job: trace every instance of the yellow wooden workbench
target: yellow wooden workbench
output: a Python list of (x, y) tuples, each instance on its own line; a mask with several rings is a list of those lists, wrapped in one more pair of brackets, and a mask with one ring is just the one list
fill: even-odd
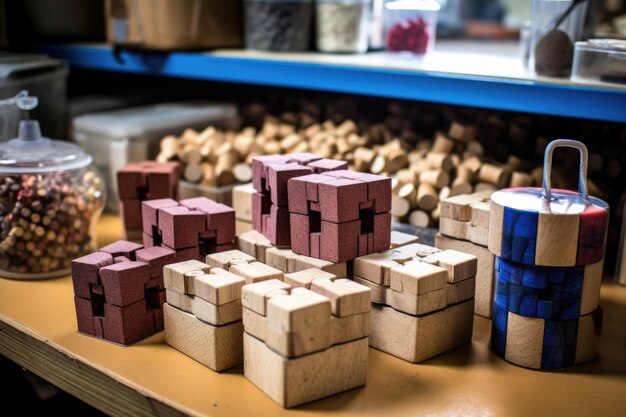
[[(490, 321), (476, 317), (472, 343), (418, 365), (410, 364), (370, 348), (368, 386), (291, 410), (283, 410), (244, 378), (241, 367), (219, 375), (165, 344), (162, 332), (130, 347), (123, 347), (79, 334), (76, 330), (71, 279), (65, 278), (41, 281), (21, 281), (0, 279), (0, 353), (79, 398), (109, 414), (134, 416), (155, 415), (257, 416), (306, 415), (317, 412), (330, 412), (334, 415), (413, 416), (421, 415), (470, 416), (508, 415), (513, 416), (626, 416), (626, 289), (607, 282), (602, 289), (602, 303), (605, 313), (599, 360), (564, 372), (537, 372), (510, 365), (488, 351)], [(119, 219), (106, 215), (99, 224), (100, 242), (102, 246), (120, 237)]]

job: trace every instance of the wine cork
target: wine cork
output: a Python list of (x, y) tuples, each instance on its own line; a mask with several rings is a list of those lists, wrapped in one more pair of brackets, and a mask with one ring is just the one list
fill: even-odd
[(303, 135), (307, 138), (311, 138), (318, 134), (322, 131), (321, 125), (318, 123), (314, 123), (306, 128), (303, 132)]
[(445, 171), (450, 172), (454, 166), (451, 159), (450, 155), (445, 153), (440, 153), (430, 152), (426, 155), (426, 159), (432, 169), (436, 169)]
[(405, 184), (398, 189), (398, 197), (403, 198), (408, 201), (411, 208), (416, 208), (417, 204), (417, 190), (414, 184), (408, 183), (410, 184)]
[(397, 177), (392, 177), (391, 180), (391, 186), (393, 195), (397, 195), (399, 188), (403, 185), (405, 185), (403, 183), (399, 181)]
[(474, 188), (474, 192), (485, 191), (495, 191), (499, 189), (494, 185), (490, 183), (486, 182), (479, 182), (475, 184)]
[(461, 159), (459, 155), (457, 154), (452, 154), (450, 155), (452, 162), (452, 163), (454, 167), (458, 167), (460, 165), (461, 161)]
[(455, 140), (463, 142), (467, 142), (475, 140), (476, 132), (476, 127), (471, 125), (465, 125), (458, 122), (453, 122), (450, 127), (448, 132), (448, 136)]
[(284, 138), (289, 136), (295, 133), (295, 126), (285, 123), (283, 123), (279, 125), (277, 134), (280, 138)]
[(487, 182), (492, 184), (499, 188), (502, 188), (506, 186), (509, 180), (510, 172), (504, 167), (498, 166), (491, 164), (483, 164), (480, 169), (478, 173), (478, 179), (483, 182)]
[(412, 184), (416, 183), (416, 177), (414, 172), (410, 169), (402, 169), (396, 172), (396, 176), (397, 180), (401, 182), (403, 184)]
[(245, 183), (252, 181), (252, 170), (250, 165), (245, 163), (237, 163), (233, 168), (233, 174), (235, 178), (238, 182)]
[(238, 161), (238, 156), (236, 152), (232, 148), (227, 151), (223, 153), (221, 153), (215, 165), (215, 172), (216, 182), (218, 186), (230, 184), (236, 182), (236, 179), (233, 174), (232, 170), (234, 166)]
[(214, 126), (209, 126), (206, 128), (201, 132), (197, 135), (195, 140), (196, 144), (201, 145), (209, 140), (212, 140), (215, 135), (217, 131)]
[(382, 155), (376, 155), (371, 165), (370, 170), (372, 173), (377, 174), (381, 174), (384, 170), (387, 162), (386, 161), (385, 157)]
[(439, 203), (436, 208), (430, 213), (431, 221), (432, 219), (433, 223), (437, 223), (440, 221), (441, 215), (441, 207)]
[(236, 136), (232, 147), (236, 150), (240, 158), (244, 159), (248, 154), (250, 152), (254, 142), (254, 136), (240, 134)]
[(437, 132), (434, 142), (432, 146), (431, 151), (437, 153), (444, 153), (449, 154), (453, 151), (455, 146), (455, 142), (440, 132)]
[(473, 175), (472, 171), (468, 168), (462, 165), (457, 167), (457, 175), (455, 179), (452, 183), (450, 191), (450, 196), (452, 196), (464, 194), (468, 194), (472, 192), (472, 181)]
[(437, 206), (438, 200), (438, 194), (436, 189), (431, 185), (426, 183), (422, 183), (418, 186), (417, 193), (417, 206), (424, 210), (429, 211), (433, 210)]
[(425, 151), (412, 150), (414, 151), (409, 152), (407, 156), (410, 164), (418, 162), (424, 160), (425, 155)]
[(410, 203), (405, 199), (395, 195), (392, 197), (391, 214), (397, 218), (403, 218), (409, 214), (410, 208)]
[(466, 150), (466, 154), (467, 154), (471, 156), (482, 156), (484, 151), (481, 143), (477, 141), (473, 140), (467, 143)]
[(305, 153), (310, 151), (310, 147), (309, 147), (308, 143), (304, 142), (300, 142), (297, 146), (291, 149), (288, 153), (292, 154), (293, 153)]
[(460, 164), (463, 166), (469, 169), (472, 173), (476, 174), (480, 169), (482, 165), (482, 164), (481, 160), (477, 157), (476, 156), (472, 156), (472, 157), (466, 159)]
[(424, 228), (429, 227), (431, 223), (431, 219), (428, 213), (422, 210), (416, 210), (411, 212), (409, 216), (409, 223), (414, 226)]
[(294, 148), (300, 143), (302, 142), (302, 141), (301, 137), (297, 134), (296, 133), (292, 133), (283, 138), (280, 142), (280, 146), (283, 151), (286, 152)]
[(335, 144), (337, 148), (337, 153), (341, 155), (345, 154), (353, 149), (353, 146), (348, 142), (347, 138), (342, 137), (338, 137), (340, 138), (337, 138)]
[(187, 164), (196, 165), (200, 164), (201, 160), (202, 160), (202, 156), (199, 149), (194, 145), (188, 144), (183, 147), (181, 152), (180, 159)]
[(198, 135), (198, 132), (193, 129), (187, 127), (181, 136), (181, 141), (186, 144), (190, 143), (194, 143)]
[(510, 155), (507, 160), (508, 161), (504, 164), (509, 170), (514, 171), (520, 171), (524, 169), (524, 162), (518, 157), (514, 155)]
[(267, 140), (272, 140), (276, 138), (278, 136), (279, 126), (278, 124), (271, 121), (266, 121), (263, 126), (261, 130), (261, 135)]
[(444, 171), (438, 170), (428, 170), (420, 172), (419, 177), (419, 181), (421, 185), (422, 183), (431, 185), (439, 189), (444, 186), (448, 185), (450, 177), (448, 173)]
[(335, 130), (335, 134), (340, 137), (345, 137), (352, 133), (356, 133), (358, 130), (358, 128), (354, 121), (350, 119), (348, 119), (341, 123)]
[(171, 155), (176, 154), (180, 148), (178, 138), (172, 135), (168, 135), (161, 139), (160, 144), (160, 151), (166, 154)]
[(263, 147), (264, 154), (268, 154), (268, 155), (281, 153), (281, 147), (279, 142), (275, 141), (270, 141), (266, 143), (265, 143)]
[(347, 140), (348, 142), (352, 147), (352, 149), (359, 147), (365, 146), (367, 143), (367, 139), (363, 136), (361, 136), (356, 133), (352, 133), (347, 136)]
[(511, 176), (510, 187), (528, 187), (532, 186), (533, 182), (533, 177), (530, 175), (522, 172), (514, 171)]
[(187, 164), (183, 172), (183, 175), (186, 180), (191, 182), (196, 183), (200, 182), (203, 178), (203, 172), (202, 167), (198, 164)]
[(442, 187), (438, 194), (438, 199), (441, 200), (439, 201), (444, 200), (449, 197), (451, 192), (451, 188), (447, 186), (443, 186), (445, 187)]

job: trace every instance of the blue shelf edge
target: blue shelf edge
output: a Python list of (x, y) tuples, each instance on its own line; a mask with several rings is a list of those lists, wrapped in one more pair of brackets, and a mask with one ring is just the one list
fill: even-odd
[(354, 94), (529, 113), (624, 123), (626, 119), (626, 90), (546, 83), (522, 80), (400, 70), (358, 66), (329, 65), (298, 61), (232, 57), (190, 52), (155, 53), (151, 52), (121, 51), (118, 61), (110, 47), (82, 45), (45, 45), (39, 50), (57, 58), (67, 60), (71, 66), (88, 69), (206, 80)]

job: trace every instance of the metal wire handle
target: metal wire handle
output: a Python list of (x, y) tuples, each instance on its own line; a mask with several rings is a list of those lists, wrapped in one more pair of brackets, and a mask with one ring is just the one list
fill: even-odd
[(553, 151), (559, 147), (568, 147), (578, 149), (580, 153), (579, 177), (578, 192), (588, 201), (587, 178), (588, 151), (585, 145), (581, 142), (575, 140), (563, 139), (558, 139), (549, 143), (546, 148), (544, 156), (542, 194), (543, 199), (551, 200), (551, 179), (552, 159)]

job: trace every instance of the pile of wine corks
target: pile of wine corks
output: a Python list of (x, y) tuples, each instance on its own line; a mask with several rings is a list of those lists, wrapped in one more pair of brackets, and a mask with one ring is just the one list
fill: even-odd
[[(476, 129), (470, 125), (464, 125), (455, 122), (451, 124), (448, 134), (437, 133), (434, 140), (421, 141), (415, 149), (408, 152), (404, 150), (400, 141), (396, 140), (374, 148), (369, 152), (358, 150), (357, 169), (368, 169), (374, 173), (395, 174), (393, 191), (392, 212), (394, 217), (420, 227), (433, 227), (437, 225), (440, 216), (439, 201), (448, 197), (483, 190), (494, 190), (511, 186), (529, 186), (540, 183), (540, 172), (527, 173), (531, 165), (513, 156), (504, 164), (497, 163), (483, 157), (483, 147), (476, 137)], [(367, 156), (369, 159), (360, 159), (361, 155)]]

